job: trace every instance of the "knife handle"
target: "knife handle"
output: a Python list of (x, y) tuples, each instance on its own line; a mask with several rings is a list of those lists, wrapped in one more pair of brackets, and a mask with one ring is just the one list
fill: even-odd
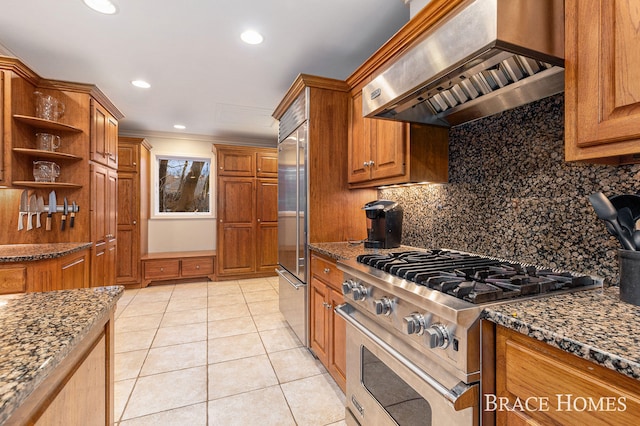
[(37, 212), (36, 215), (36, 227), (39, 228), (42, 226), (41, 223), (41, 216), (40, 218), (41, 213), (39, 212)]
[(65, 229), (66, 218), (67, 216), (63, 214), (61, 218), (61, 230), (64, 231)]
[(50, 215), (48, 215), (46, 221), (46, 230), (49, 231), (51, 230), (51, 222), (52, 216)]
[(33, 229), (33, 223), (32, 221), (33, 213), (29, 212), (27, 214), (27, 228), (25, 229), (29, 230)]
[(23, 218), (24, 212), (19, 212), (18, 228), (19, 232), (21, 230), (23, 230)]
[(70, 221), (69, 225), (71, 229), (72, 228), (74, 227), (75, 216), (75, 214), (73, 211), (70, 216)]

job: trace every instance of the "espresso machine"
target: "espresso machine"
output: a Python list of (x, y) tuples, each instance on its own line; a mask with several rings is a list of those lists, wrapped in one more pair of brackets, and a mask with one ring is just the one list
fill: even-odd
[(364, 205), (362, 209), (365, 211), (367, 219), (367, 238), (364, 242), (364, 248), (392, 248), (399, 247), (401, 243), (403, 213), (403, 209), (397, 202), (389, 200), (375, 200)]

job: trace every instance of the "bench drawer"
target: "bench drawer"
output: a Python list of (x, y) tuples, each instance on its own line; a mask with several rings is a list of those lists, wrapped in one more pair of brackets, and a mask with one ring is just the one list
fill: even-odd
[(149, 280), (161, 278), (164, 279), (178, 278), (180, 275), (180, 259), (167, 259), (165, 260), (148, 260), (144, 262), (144, 278)]
[(195, 277), (213, 274), (214, 272), (214, 266), (213, 257), (198, 257), (194, 258), (182, 259), (182, 276), (187, 277), (193, 276)]

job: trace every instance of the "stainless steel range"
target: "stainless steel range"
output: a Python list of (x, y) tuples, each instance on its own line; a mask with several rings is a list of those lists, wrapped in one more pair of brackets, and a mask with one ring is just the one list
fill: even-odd
[(367, 425), (462, 425), (479, 423), (480, 342), (479, 319), (483, 306), (521, 298), (542, 297), (552, 293), (582, 290), (603, 286), (600, 278), (535, 267), (531, 265), (449, 250), (416, 251), (359, 255), (357, 259), (338, 262), (338, 266), (345, 274), (343, 289), (347, 303), (336, 308), (336, 313), (347, 321), (347, 423)]

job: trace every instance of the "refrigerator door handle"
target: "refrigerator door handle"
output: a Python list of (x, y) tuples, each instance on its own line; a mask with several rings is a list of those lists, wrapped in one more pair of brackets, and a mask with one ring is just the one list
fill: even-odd
[(294, 289), (299, 290), (299, 289), (304, 287), (306, 285), (303, 283), (296, 283), (291, 280), (286, 276), (287, 272), (281, 269), (275, 268), (275, 272), (288, 282)]

